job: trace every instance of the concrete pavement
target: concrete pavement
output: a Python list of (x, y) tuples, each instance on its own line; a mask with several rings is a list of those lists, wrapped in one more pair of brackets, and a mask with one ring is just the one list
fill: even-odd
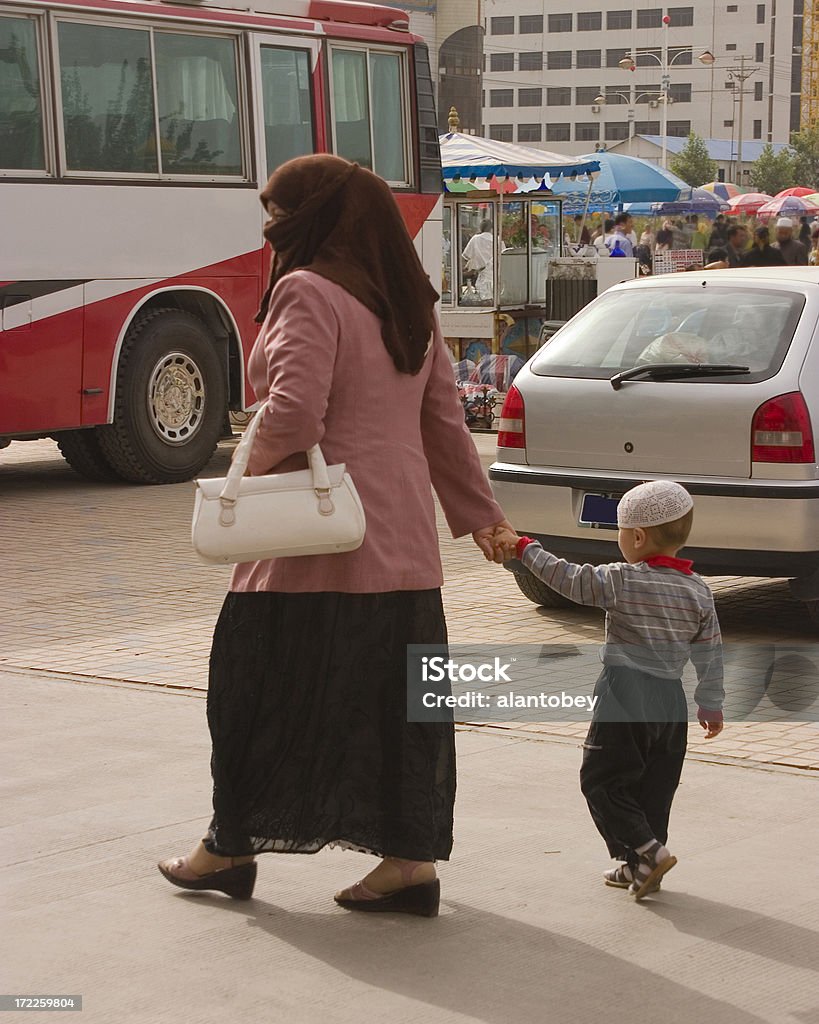
[(599, 882), (606, 852), (587, 815), (576, 781), (580, 754), (575, 740), (516, 732), (458, 731), (460, 766), (454, 860), (442, 868), (443, 906), (438, 920), (353, 915), (334, 906), (331, 892), (365, 872), (368, 860), (336, 849), (313, 856), (262, 856), (255, 900), (236, 904), (218, 894), (185, 894), (164, 883), (153, 864), (163, 856), (184, 853), (205, 828), (209, 814), (208, 739), (202, 694), (50, 678), (5, 669), (0, 675), (3, 775), (1, 989), (7, 993), (82, 994), (83, 1019), (94, 1024), (132, 1022), (344, 1024), (362, 1020), (395, 1024), (500, 1024), (549, 1020), (579, 1024), (653, 1022), (736, 1024), (817, 1024), (819, 1020), (819, 893), (816, 887), (817, 775), (795, 769), (689, 762), (672, 819), (672, 846), (680, 861), (659, 895), (640, 904)]

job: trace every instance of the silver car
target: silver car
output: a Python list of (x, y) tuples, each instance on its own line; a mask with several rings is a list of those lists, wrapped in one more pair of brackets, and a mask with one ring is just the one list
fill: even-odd
[[(682, 483), (695, 497), (695, 522), (686, 553), (701, 574), (788, 577), (795, 597), (806, 602), (814, 622), (819, 623), (819, 472), (813, 424), (819, 421), (819, 268), (752, 269), (667, 274), (613, 287), (587, 306), (540, 348), (516, 377), (501, 414), (496, 461), (488, 471), (497, 498), (515, 527), (565, 559), (596, 564), (621, 559), (616, 543), (616, 503), (625, 490), (644, 480), (669, 477)], [(555, 606), (567, 602), (512, 561), (519, 589), (534, 603)]]

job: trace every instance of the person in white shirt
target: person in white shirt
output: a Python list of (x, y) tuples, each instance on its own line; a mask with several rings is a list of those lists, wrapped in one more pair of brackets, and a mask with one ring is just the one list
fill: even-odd
[(477, 272), (475, 287), (481, 299), (491, 301), (494, 294), (494, 242), (493, 227), (491, 219), (486, 219), (481, 222), (480, 229), (467, 243), (463, 251), (462, 255), (466, 263), (466, 270), (470, 272)]
[(634, 244), (629, 236), (634, 231), (630, 231), (631, 217), (625, 213), (620, 213), (615, 219), (613, 231), (606, 244), (610, 252), (615, 246), (615, 240), (619, 245), (620, 249), (624, 252), (627, 257), (633, 257), (634, 253)]

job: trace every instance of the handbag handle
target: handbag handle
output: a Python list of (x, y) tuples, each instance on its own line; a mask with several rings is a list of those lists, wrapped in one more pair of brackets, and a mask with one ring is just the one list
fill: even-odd
[[(222, 508), (220, 515), (220, 523), (226, 526), (235, 523), (235, 506), (237, 502), (242, 478), (246, 472), (253, 444), (266, 408), (266, 402), (258, 409), (243, 435), (233, 454), (223, 489), (219, 497)], [(312, 474), (313, 488), (318, 499), (319, 511), (321, 515), (332, 515), (335, 508), (330, 497), (331, 487), (326, 461), (319, 445), (317, 443), (307, 451), (308, 462)]]

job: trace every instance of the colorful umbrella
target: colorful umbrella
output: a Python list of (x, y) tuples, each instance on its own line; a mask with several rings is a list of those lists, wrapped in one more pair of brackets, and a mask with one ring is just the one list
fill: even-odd
[(819, 192), (811, 194), (807, 196), (801, 197), (810, 202), (813, 202), (819, 205)]
[(737, 195), (727, 202), (732, 213), (752, 215), (757, 213), (760, 208), (773, 200), (773, 197), (765, 193), (750, 193)]
[(741, 193), (739, 188), (735, 184), (728, 182), (711, 182), (701, 186), (703, 190), (712, 193), (727, 201)]
[[(600, 151), (578, 159), (595, 159), (599, 161), (600, 173), (593, 182), (589, 200), (592, 205), (611, 206), (635, 202), (664, 202), (690, 198), (691, 188), (675, 175), (646, 160), (605, 151)], [(585, 202), (589, 183), (582, 180), (574, 181), (563, 177), (553, 185), (553, 193), (575, 206)]]
[(813, 189), (801, 186), (797, 186), (778, 192), (775, 197), (777, 199), (789, 196), (804, 197), (813, 195)]
[(807, 199), (794, 196), (786, 196), (781, 198), (775, 198), (761, 207), (757, 212), (757, 216), (762, 217), (784, 216), (789, 217), (794, 216), (798, 217), (819, 213), (819, 204), (811, 202)]

